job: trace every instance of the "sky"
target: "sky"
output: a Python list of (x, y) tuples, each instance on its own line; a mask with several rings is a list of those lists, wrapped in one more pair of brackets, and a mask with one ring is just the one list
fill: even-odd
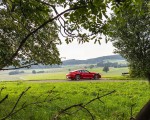
[(78, 44), (77, 41), (75, 41), (69, 44), (64, 43), (61, 45), (57, 46), (60, 53), (60, 58), (61, 56), (63, 61), (64, 60), (73, 59), (84, 60), (92, 58), (101, 57), (101, 56), (114, 55), (113, 51), (114, 51), (115, 48), (113, 47), (111, 42), (105, 43), (105, 40), (102, 40), (100, 46), (98, 43), (96, 44), (95, 45), (93, 41), (92, 41), (88, 43)]
[[(113, 46), (111, 42), (108, 42), (106, 45), (105, 38), (106, 37), (102, 36), (101, 45), (97, 44), (99, 43), (96, 44), (95, 45), (93, 41), (88, 42), (90, 43), (79, 44), (77, 43), (79, 42), (75, 41), (69, 44), (66, 44), (65, 41), (62, 45), (58, 46), (57, 46), (60, 53), (60, 58), (61, 56), (63, 61), (64, 60), (73, 59), (84, 60), (92, 58), (101, 57), (101, 56), (114, 55), (113, 51), (114, 51), (115, 48)], [(107, 8), (107, 14), (109, 17), (112, 12), (111, 10)], [(104, 18), (103, 18), (104, 20), (106, 19)], [(63, 39), (62, 37), (61, 41)], [(61, 12), (61, 9), (60, 10)]]

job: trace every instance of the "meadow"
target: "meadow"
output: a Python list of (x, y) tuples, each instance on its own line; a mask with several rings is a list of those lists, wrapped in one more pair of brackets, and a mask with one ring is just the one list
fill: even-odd
[[(97, 72), (102, 75), (102, 79), (119, 80), (129, 80), (131, 81), (105, 82), (80, 82), (72, 81), (74, 82), (44, 83), (33, 82), (29, 80), (61, 80), (66, 79), (66, 74), (69, 73), (69, 70), (84, 69), (85, 64), (78, 66), (66, 66), (61, 68), (45, 69), (36, 69), (36, 71), (44, 71), (44, 73), (40, 73), (34, 74), (32, 73), (33, 69), (24, 70), (25, 72), (24, 74), (14, 75), (8, 75), (8, 71), (1, 72), (0, 83), (0, 101), (8, 94), (8, 98), (4, 102), (0, 103), (0, 120), (1, 120), (11, 112), (12, 116), (6, 119), (15, 120), (51, 120), (58, 115), (61, 120), (89, 120), (93, 119), (98, 120), (128, 120), (131, 116), (131, 107), (134, 103), (133, 110), (133, 117), (137, 114), (141, 108), (150, 98), (149, 96), (150, 90), (149, 84), (144, 80), (134, 80), (128, 76), (122, 76), (122, 72), (127, 72), (129, 71), (127, 67), (120, 68), (116, 68), (110, 67), (108, 73), (104, 72), (102, 67), (87, 69), (92, 72)], [(115, 92), (99, 99), (97, 97), (102, 96), (112, 91), (116, 91)], [(6, 77), (9, 81), (11, 78), (13, 82), (6, 82), (1, 79)], [(26, 90), (29, 86), (32, 87), (25, 93), (22, 91)], [(19, 97), (22, 93), (22, 97), (20, 99)], [(90, 100), (94, 100), (94, 101), (89, 103)], [(70, 108), (71, 105), (74, 108)], [(67, 110), (63, 112), (62, 110)], [(13, 113), (18, 112), (15, 114)]]
[[(67, 66), (69, 67), (67, 67), (60, 69), (54, 69), (53, 72), (49, 72), (40, 74), (29, 74), (22, 77), (25, 80), (58, 80), (62, 79), (60, 80), (66, 79), (66, 74), (69, 73), (68, 69), (72, 67)], [(113, 80), (116, 79), (120, 79), (118, 80), (124, 79), (122, 80), (126, 79), (130, 79), (130, 78), (126, 76), (122, 76), (122, 72), (127, 72), (129, 71), (127, 67), (120, 68), (116, 68), (110, 67), (108, 72), (107, 73), (103, 71), (103, 67), (97, 67), (99, 68), (87, 69), (88, 70), (92, 72), (96, 72), (101, 74), (102, 76), (102, 78), (113, 79)], [(85, 69), (81, 67), (82, 68), (75, 66), (77, 67), (73, 67), (71, 70), (81, 69)]]
[[(26, 80), (65, 80), (66, 78), (66, 74), (67, 74), (71, 71), (79, 69), (85, 69), (85, 67), (86, 66), (90, 66), (86, 64), (85, 65), (83, 64), (81, 65), (74, 65), (62, 66), (61, 68), (57, 68), (41, 69), (21, 69), (18, 71), (22, 71), (25, 73), (13, 75), (8, 75), (10, 74), (8, 73), (12, 71), (2, 71), (0, 73), (0, 81), (9, 81)], [(118, 80), (131, 79), (127, 76), (122, 76), (122, 73), (125, 72), (129, 72), (129, 71), (128, 67), (124, 67), (120, 68), (109, 67), (109, 71), (107, 73), (103, 71), (103, 67), (95, 67), (91, 69), (90, 68), (86, 68), (88, 70), (92, 72), (96, 72), (101, 74), (102, 75), (102, 79), (111, 79), (113, 80), (120, 79)], [(31, 73), (34, 71), (36, 71), (36, 74)], [(43, 73), (37, 73), (41, 71), (45, 72)]]
[[(45, 120), (52, 119), (56, 115), (58, 115), (58, 111), (60, 111), (70, 106), (75, 105), (82, 103), (84, 105), (94, 98), (108, 93), (115, 90), (116, 92), (101, 98), (100, 100), (96, 100), (85, 106), (86, 109), (82, 109), (79, 107), (72, 108), (65, 112), (67, 113), (60, 116), (60, 120), (91, 120), (91, 117), (87, 111), (88, 109), (93, 116), (95, 120), (126, 120), (130, 118), (131, 105), (136, 104), (133, 107), (133, 116), (135, 116), (141, 108), (150, 98), (149, 96), (150, 90), (149, 84), (145, 81), (131, 80), (133, 81), (123, 82), (85, 82), (53, 83), (34, 83), (26, 81), (27, 82), (0, 82), (0, 88), (4, 88), (0, 94), (0, 99), (2, 99), (7, 93), (9, 98), (0, 104), (0, 119), (7, 115), (11, 111), (21, 92), (28, 88), (29, 86), (31, 87), (22, 97), (19, 101), (17, 106), (14, 111), (26, 105), (28, 106), (21, 110), (17, 113), (9, 118), (7, 119), (16, 120)], [(73, 113), (75, 114), (70, 115), (68, 113)], [(76, 110), (80, 111), (74, 112)]]

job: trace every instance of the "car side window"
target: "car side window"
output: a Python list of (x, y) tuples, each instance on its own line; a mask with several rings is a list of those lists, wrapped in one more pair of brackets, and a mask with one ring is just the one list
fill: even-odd
[(84, 73), (84, 70), (81, 70), (78, 72), (83, 73)]
[(85, 73), (89, 73), (89, 71), (85, 70)]

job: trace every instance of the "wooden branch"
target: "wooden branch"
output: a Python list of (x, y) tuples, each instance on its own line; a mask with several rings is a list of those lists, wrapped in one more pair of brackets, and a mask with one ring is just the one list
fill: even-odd
[(99, 96), (91, 100), (84, 105), (85, 106), (89, 104), (98, 99), (99, 100), (101, 98), (111, 94), (117, 91), (114, 90), (110, 92), (101, 96)]
[(83, 109), (85, 109), (91, 117), (92, 119), (93, 120), (94, 120), (94, 117), (90, 111), (86, 108), (85, 107), (89, 104), (95, 101), (96, 100), (100, 100), (100, 98), (104, 97), (113, 93), (117, 91), (114, 91), (116, 90), (112, 91), (108, 93), (101, 96), (99, 96), (95, 98), (84, 104), (82, 103), (72, 105), (66, 108), (61, 110), (62, 111), (57, 112), (59, 113), (55, 115), (52, 119), (53, 120), (58, 120), (62, 114), (63, 114), (67, 113), (65, 112), (73, 108), (80, 107), (79, 109), (74, 112), (73, 112), (69, 114), (74, 114)]
[[(64, 30), (64, 32), (67, 36), (72, 37), (78, 37), (78, 36), (69, 32), (66, 28), (65, 22), (66, 22), (62, 16), (59, 17), (62, 19), (60, 20), (59, 18), (58, 20), (61, 26)], [(52, 7), (56, 14), (57, 16), (59, 14), (55, 6)], [(64, 26), (61, 21), (62, 20), (64, 22)], [(63, 36), (64, 36), (64, 35), (63, 34)]]
[[(23, 109), (27, 108), (28, 106), (35, 105), (47, 102), (45, 101), (38, 101), (34, 102), (31, 103), (27, 104), (26, 103), (26, 102), (21, 105), (23, 106), (13, 112), (11, 115), (12, 116), (17, 113)], [(49, 102), (53, 102), (52, 101), (60, 99), (61, 98), (55, 98), (57, 99), (53, 99), (49, 100)], [(4, 120), (6, 119), (2, 119), (0, 120)], [(9, 117), (10, 117), (10, 116), (9, 115)]]
[(51, 94), (52, 92), (53, 94), (53, 90), (56, 88), (54, 86), (49, 92), (48, 90), (49, 95), (48, 93), (47, 97), (45, 97), (44, 101), (48, 100), (47, 99)]
[(58, 120), (60, 115), (62, 114), (66, 114), (71, 115), (73, 113), (66, 113), (68, 110), (76, 107), (80, 107), (81, 109), (85, 109), (89, 115), (90, 115), (92, 120), (94, 120), (94, 117), (90, 111), (86, 108), (85, 107), (83, 104), (84, 103), (79, 103), (81, 104), (76, 104), (68, 107), (60, 111), (59, 114), (58, 114), (51, 120)]
[(0, 90), (0, 97), (2, 92), (6, 87), (2, 87)]
[(16, 109), (17, 106), (20, 100), (30, 88), (29, 86), (26, 90), (21, 93), (16, 102), (14, 106), (10, 112), (8, 113), (9, 114), (4, 117), (0, 119), (1, 120), (5, 120), (14, 115), (23, 109), (27, 108), (28, 106), (35, 105), (47, 102), (51, 102), (56, 100), (60, 100), (61, 98), (60, 97), (56, 97), (56, 96), (48, 100), (47, 99), (51, 93), (55, 92), (53, 91), (55, 87), (54, 87), (49, 91), (48, 92), (48, 96), (46, 96), (43, 100), (39, 101), (38, 102), (38, 98), (40, 97), (36, 98), (37, 101), (35, 101), (27, 104), (26, 105), (27, 101), (22, 104), (20, 108)]
[(150, 120), (150, 99), (143, 107), (137, 115), (135, 119), (136, 120)]
[[(4, 98), (0, 100), (0, 104), (5, 101), (8, 97), (8, 93)], [(2, 91), (6, 88), (4, 87), (2, 87), (0, 90), (0, 98), (1, 96)]]
[[(18, 54), (18, 53), (24, 45), (29, 37), (33, 35), (39, 30), (45, 26), (49, 23), (52, 22), (58, 18), (65, 13), (70, 11), (75, 10), (86, 7), (87, 6), (80, 6), (78, 7), (77, 5), (76, 7), (67, 9), (68, 10), (65, 10), (59, 14), (58, 14), (54, 17), (49, 19), (42, 24), (34, 30), (27, 35), (26, 36), (26, 37), (21, 40), (23, 41), (21, 41), (19, 46), (16, 51), (10, 58), (10, 59), (7, 60), (10, 64), (13, 60)], [(6, 66), (7, 64), (6, 62), (5, 66), (4, 64), (2, 68)]]
[(88, 109), (81, 105), (80, 107), (83, 109), (84, 109), (88, 112), (91, 117), (92, 120), (94, 120), (94, 116), (93, 115)]
[(136, 104), (132, 104), (131, 106), (130, 117), (131, 115), (130, 120), (135, 120), (135, 118), (133, 116), (133, 108), (135, 105)]
[[(117, 91), (114, 91), (116, 90), (112, 91), (108, 93), (101, 96), (100, 97), (98, 93), (98, 96), (95, 98), (94, 98), (82, 106), (84, 106), (84, 107), (93, 102), (96, 100), (98, 100), (103, 103), (105, 103), (99, 99), (101, 98), (108, 95), (113, 93)], [(76, 110), (73, 114), (79, 111), (80, 110), (82, 109), (77, 109), (79, 110)]]
[(79, 103), (81, 104), (75, 104), (66, 108), (61, 110), (62, 111), (57, 112), (59, 113), (53, 117), (52, 120), (58, 120), (60, 115), (65, 113), (67, 111), (75, 107), (78, 107), (82, 105), (84, 103)]
[(31, 64), (23, 66), (12, 68), (6, 68), (0, 69), (1, 70), (13, 70), (23, 68), (28, 68), (32, 66), (30, 65), (38, 65), (38, 63), (35, 63)]
[(21, 93), (14, 106), (10, 112), (7, 114), (9, 115), (7, 115), (3, 118), (0, 120), (4, 120), (10, 117), (13, 113), (19, 102), (22, 97), (31, 87), (28, 87), (26, 90)]
[(0, 99), (0, 104), (5, 101), (8, 97), (8, 95), (6, 95), (1, 101)]

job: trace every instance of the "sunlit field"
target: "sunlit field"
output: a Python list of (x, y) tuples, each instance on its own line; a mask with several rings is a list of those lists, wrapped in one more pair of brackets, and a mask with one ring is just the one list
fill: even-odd
[(36, 74), (32, 75), (32, 74), (24, 76), (23, 79), (26, 80), (62, 80), (66, 79), (66, 72), (57, 72), (55, 73), (50, 73)]
[[(25, 72), (21, 74), (9, 75), (9, 72), (11, 71), (2, 71), (0, 74), (0, 80), (3, 81), (10, 81), (27, 80), (65, 80), (66, 78), (66, 74), (67, 74), (71, 71), (79, 69), (85, 69), (84, 66), (86, 65), (75, 65), (73, 66), (63, 66), (62, 68), (58, 68), (42, 69), (26, 69), (20, 70), (18, 71), (22, 71)], [(103, 71), (103, 67), (99, 67), (95, 68), (91, 68), (93, 69), (88, 68), (86, 69), (92, 72), (97, 72), (101, 74), (102, 75), (102, 79), (120, 79), (118, 80), (125, 79), (131, 79), (127, 76), (122, 76), (123, 71), (124, 72), (129, 72), (128, 67), (117, 68), (109, 67), (109, 71), (107, 73)], [(36, 74), (33, 74), (33, 71), (36, 71)], [(42, 71), (44, 72), (42, 73), (37, 73), (41, 71)]]
[[(138, 81), (140, 80), (134, 80), (126, 76), (122, 76), (122, 72), (128, 72), (128, 67), (118, 68), (114, 68), (110, 67), (108, 73), (104, 72), (102, 67), (90, 69), (86, 69), (92, 72), (97, 72), (101, 74), (103, 80), (107, 79), (114, 80), (121, 80), (130, 79), (130, 81), (114, 82), (115, 81), (103, 82), (79, 82), (73, 81), (75, 82), (43, 83), (33, 82), (29, 80), (66, 80), (66, 74), (73, 70), (80, 69), (84, 69), (82, 65), (82, 67), (78, 66), (67, 66), (62, 68), (44, 69), (36, 69), (36, 74), (31, 73), (34, 70), (24, 70), (25, 73), (20, 75), (9, 75), (5, 71), (5, 76), (10, 78), (17, 77), (19, 82), (0, 82), (0, 88), (4, 88), (0, 94), (0, 99), (4, 98), (4, 96), (8, 94), (8, 98), (4, 102), (0, 104), (0, 119), (7, 115), (11, 111), (15, 104), (22, 91), (26, 90), (29, 86), (31, 87), (22, 97), (19, 101), (16, 108), (15, 107), (14, 112), (25, 106), (27, 106), (8, 119), (15, 120), (25, 120), (29, 119), (38, 120), (43, 120), (52, 119), (58, 115), (60, 111), (71, 106), (75, 106), (79, 104), (85, 105), (83, 110), (80, 106), (65, 111), (69, 114), (62, 114), (58, 117), (62, 120), (91, 120), (91, 116), (96, 120), (126, 120), (130, 118), (130, 113), (131, 107), (134, 103), (135, 105), (133, 108), (133, 116), (135, 116), (144, 104), (150, 99), (149, 95), (150, 89), (149, 84), (144, 80)], [(117, 91), (100, 99), (99, 101), (98, 99), (88, 104), (89, 101), (97, 97), (104, 95), (112, 91)], [(44, 73), (38, 73), (38, 71), (44, 71)]]
[[(126, 120), (130, 118), (131, 107), (134, 103), (133, 110), (133, 116), (135, 116), (141, 108), (150, 98), (149, 96), (150, 90), (149, 84), (145, 81), (141, 82), (137, 81), (132, 81), (128, 82), (98, 82), (94, 83), (88, 82), (81, 83), (83, 82), (56, 83), (43, 83), (21, 82), (0, 82), (0, 88), (4, 87), (5, 88), (1, 93), (1, 99), (7, 94), (9, 95), (7, 100), (0, 104), (0, 118), (2, 118), (9, 113), (12, 109), (19, 96), (23, 90), (30, 86), (31, 87), (20, 100), (17, 106), (14, 111), (17, 110), (24, 105), (30, 105), (25, 108), (21, 110), (10, 118), (8, 119), (15, 120), (45, 120), (52, 119), (59, 111), (68, 107), (72, 105), (81, 103), (85, 104), (91, 100), (91, 99), (95, 98), (99, 95), (100, 96), (108, 93), (114, 90), (117, 91), (113, 93), (104, 97), (99, 100), (94, 101), (86, 106), (86, 110), (87, 108), (93, 116), (95, 120)], [(91, 117), (87, 111), (81, 109), (76, 113), (69, 115), (71, 113), (79, 109), (79, 107), (66, 111), (69, 114), (62, 114), (60, 117), (61, 120), (91, 120)], [(31, 103), (37, 102), (37, 104), (32, 104)]]

